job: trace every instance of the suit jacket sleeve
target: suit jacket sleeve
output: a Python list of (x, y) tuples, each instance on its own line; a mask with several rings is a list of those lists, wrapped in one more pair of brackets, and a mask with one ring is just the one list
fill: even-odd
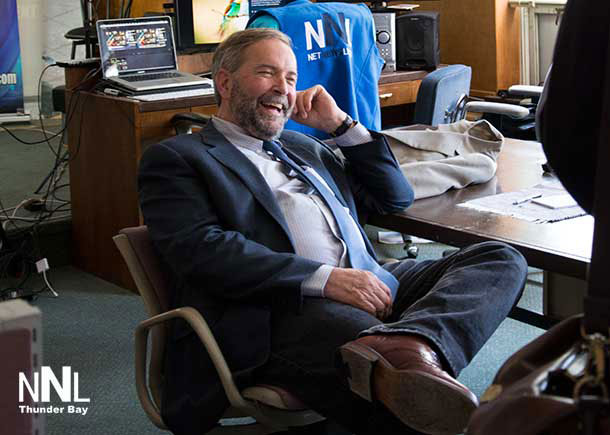
[(385, 214), (395, 213), (403, 210), (413, 203), (414, 195), (413, 189), (402, 173), (400, 167), (383, 135), (370, 131), (374, 139), (370, 142), (355, 146), (341, 147), (341, 151), (346, 158), (345, 167), (356, 202), (360, 211), (364, 208), (366, 212)]
[[(180, 153), (173, 147), (162, 143), (150, 146), (141, 159), (138, 179), (141, 208), (153, 240), (163, 259), (174, 273), (191, 288), (204, 288), (219, 298), (260, 300), (270, 296), (272, 302), (279, 298), (284, 306), (298, 310), (301, 302), (301, 282), (321, 266), (318, 262), (310, 261), (290, 252), (279, 252), (268, 247), (274, 244), (257, 242), (245, 236), (243, 232), (228, 227), (226, 217), (220, 218), (221, 211), (218, 197), (212, 198), (213, 194), (192, 161)], [(276, 238), (280, 237), (274, 231), (269, 231)], [(256, 229), (259, 224), (249, 224)]]

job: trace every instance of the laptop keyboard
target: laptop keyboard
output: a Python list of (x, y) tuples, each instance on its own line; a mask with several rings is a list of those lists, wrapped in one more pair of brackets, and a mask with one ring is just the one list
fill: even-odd
[(214, 88), (209, 85), (194, 89), (182, 90), (178, 90), (170, 92), (165, 92), (152, 94), (138, 95), (131, 96), (130, 98), (142, 101), (154, 101), (176, 99), (201, 96), (206, 95), (212, 95), (214, 92)]
[(159, 73), (143, 74), (132, 76), (120, 77), (124, 80), (131, 82), (137, 82), (147, 80), (145, 81), (151, 80), (164, 79), (178, 77), (181, 75), (175, 72), (166, 72), (164, 73)]

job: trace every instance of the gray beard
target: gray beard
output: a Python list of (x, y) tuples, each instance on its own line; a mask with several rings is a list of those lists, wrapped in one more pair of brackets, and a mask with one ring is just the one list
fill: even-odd
[(288, 120), (292, 111), (291, 109), (286, 113), (281, 127), (277, 127), (266, 122), (261, 115), (257, 114), (257, 108), (259, 99), (255, 98), (251, 98), (246, 95), (238, 84), (233, 87), (231, 97), (232, 105), (231, 109), (233, 116), (239, 123), (239, 125), (254, 136), (264, 140), (273, 140), (278, 139), (282, 132), (285, 124)]

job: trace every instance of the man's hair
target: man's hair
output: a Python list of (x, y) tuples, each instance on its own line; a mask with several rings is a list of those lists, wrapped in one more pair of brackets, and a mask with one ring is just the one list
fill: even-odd
[[(289, 36), (277, 30), (265, 28), (252, 28), (241, 31), (232, 34), (217, 47), (213, 57), (212, 70), (212, 79), (215, 80), (216, 75), (220, 69), (224, 69), (231, 73), (237, 71), (244, 61), (243, 56), (244, 51), (250, 46), (262, 40), (273, 39), (281, 41), (292, 48), (292, 42)], [(217, 89), (215, 92), (216, 103), (220, 105), (221, 101), (221, 97)]]

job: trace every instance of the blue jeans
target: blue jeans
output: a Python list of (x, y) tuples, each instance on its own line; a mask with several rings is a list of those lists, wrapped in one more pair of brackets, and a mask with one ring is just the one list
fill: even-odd
[(353, 394), (335, 367), (335, 353), (338, 347), (362, 335), (379, 334), (417, 334), (425, 337), (432, 343), (445, 363), (445, 369), (455, 376), (469, 363), (518, 301), (526, 280), (527, 264), (519, 252), (507, 245), (497, 242), (485, 242), (468, 247), (439, 260), (407, 260), (383, 266), (397, 277), (400, 285), (393, 307), (393, 314), (384, 323), (362, 310), (327, 299), (305, 298), (301, 315), (289, 313), (272, 313), (272, 351), (268, 362), (254, 372), (254, 380), (283, 386), (312, 408), (357, 434), (385, 434), (389, 435), (413, 433), (382, 406), (368, 402)]

